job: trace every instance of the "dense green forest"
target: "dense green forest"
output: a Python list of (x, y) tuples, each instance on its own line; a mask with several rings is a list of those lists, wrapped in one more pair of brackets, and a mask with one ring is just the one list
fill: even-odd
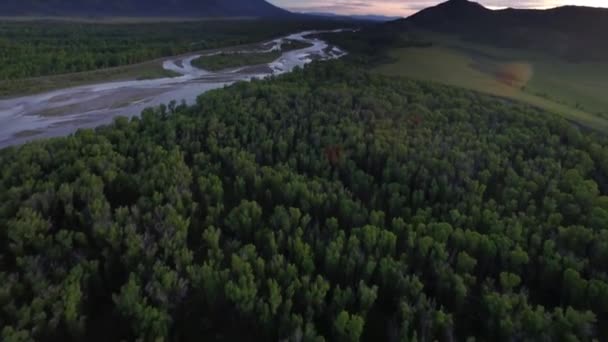
[(101, 69), (143, 62), (153, 59), (194, 51), (257, 42), (301, 30), (332, 28), (351, 24), (343, 22), (338, 23), (329, 21), (308, 21), (244, 20), (212, 20), (188, 22), (134, 23), (97, 23), (50, 21), (0, 22), (0, 81)]
[(202, 95), (195, 106), (172, 104), (145, 111), (139, 118), (118, 119), (110, 126), (0, 151), (0, 321), (2, 341), (226, 340), (369, 341), (584, 341), (608, 339), (608, 147), (607, 140), (542, 111), (455, 88), (371, 75), (342, 61), (319, 63), (280, 78), (237, 85)]

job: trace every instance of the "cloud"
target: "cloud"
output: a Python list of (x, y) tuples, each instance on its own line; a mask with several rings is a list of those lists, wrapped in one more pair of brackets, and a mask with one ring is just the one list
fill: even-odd
[[(408, 16), (424, 8), (435, 5), (442, 1), (435, 0), (333, 0), (270, 0), (272, 3), (294, 11), (323, 12), (328, 12), (346, 14), (376, 14)], [(502, 8), (506, 7), (527, 8), (546, 8), (569, 4), (608, 7), (608, 0), (481, 0), (480, 2), (490, 8)]]

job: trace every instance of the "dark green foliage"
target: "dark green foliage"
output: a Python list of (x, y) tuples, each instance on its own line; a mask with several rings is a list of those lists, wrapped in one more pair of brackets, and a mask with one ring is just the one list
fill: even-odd
[(274, 52), (262, 53), (224, 53), (217, 55), (200, 57), (192, 61), (192, 65), (198, 68), (211, 71), (215, 71), (246, 66), (259, 65), (269, 63), (279, 58), (282, 54), (278, 51), (272, 51)]
[(587, 134), (549, 114), (453, 88), (368, 75), (339, 62), (315, 65), (277, 79), (240, 84), (200, 96), (197, 106), (145, 111), (139, 119), (117, 119), (113, 126), (0, 151), (0, 321), (2, 341), (41, 340), (213, 340), (398, 341), (467, 340), (494, 341), (605, 340), (608, 308), (608, 266), (607, 194), (608, 152), (606, 139)]

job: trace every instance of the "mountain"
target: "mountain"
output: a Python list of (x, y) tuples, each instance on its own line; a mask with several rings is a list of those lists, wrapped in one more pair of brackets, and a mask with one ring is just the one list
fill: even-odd
[(464, 0), (451, 0), (432, 7), (427, 8), (407, 18), (407, 22), (412, 23), (419, 27), (442, 31), (455, 29), (460, 30), (472, 25), (485, 25), (492, 15), (492, 11), (477, 3)]
[(608, 31), (608, 9), (573, 6), (566, 6), (543, 10), (516, 9), (490, 10), (475, 2), (464, 0), (451, 0), (432, 7), (425, 9), (405, 19), (392, 23), (394, 25), (410, 28), (419, 28), (441, 32), (458, 34), (464, 39), (496, 46), (535, 49), (552, 53), (573, 61), (582, 60), (600, 60), (608, 57), (608, 44), (606, 44), (606, 35)]
[(174, 17), (235, 17), (239, 16), (258, 17), (277, 17), (288, 16), (292, 14), (263, 0), (0, 0), (0, 16), (109, 16), (134, 17), (151, 16)]

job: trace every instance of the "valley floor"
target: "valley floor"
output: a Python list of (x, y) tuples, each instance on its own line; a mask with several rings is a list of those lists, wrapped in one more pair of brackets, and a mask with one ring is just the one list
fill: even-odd
[[(285, 73), (318, 59), (332, 59), (345, 55), (341, 50), (319, 39), (312, 37), (318, 31), (304, 31), (262, 43), (238, 46), (179, 56), (134, 66), (63, 76), (49, 76), (46, 83), (31, 81), (40, 90), (46, 86), (59, 89), (43, 93), (0, 100), (0, 148), (37, 139), (66, 135), (82, 128), (92, 128), (111, 123), (118, 116), (130, 117), (139, 115), (146, 108), (184, 102), (192, 105), (200, 94), (241, 81), (248, 81)], [(204, 62), (210, 60), (215, 68), (207, 70), (193, 64), (195, 60)], [(249, 58), (245, 56), (262, 56), (262, 59)], [(222, 63), (217, 64), (218, 55)]]

